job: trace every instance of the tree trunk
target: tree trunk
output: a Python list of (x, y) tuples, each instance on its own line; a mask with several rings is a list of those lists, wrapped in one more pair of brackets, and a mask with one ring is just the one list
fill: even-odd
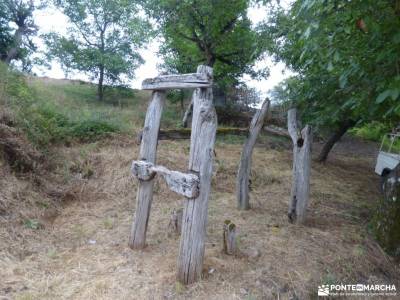
[(251, 168), (253, 148), (254, 148), (258, 135), (262, 127), (269, 108), (270, 102), (269, 100), (265, 100), (260, 109), (255, 114), (251, 122), (249, 130), (249, 134), (243, 148), (237, 176), (236, 187), (237, 207), (242, 210), (246, 210), (250, 208), (249, 197), (249, 184)]
[(98, 84), (98, 89), (97, 96), (99, 101), (101, 101), (103, 100), (104, 86), (103, 88), (104, 74), (104, 66), (100, 66), (100, 72)]
[(295, 108), (293, 108), (288, 111), (288, 130), (293, 142), (293, 170), (291, 194), (288, 213), (288, 218), (291, 223), (303, 223), (305, 220), (309, 196), (309, 186), (311, 166), (311, 156), (312, 134), (311, 126), (306, 125), (300, 133), (297, 123), (297, 112)]
[(24, 30), (24, 28), (19, 27), (16, 31), (14, 35), (13, 47), (7, 52), (7, 55), (5, 59), (5, 63), (9, 65), (13, 59), (14, 60), (17, 57), (19, 48), (22, 42), (22, 38)]
[(180, 91), (180, 102), (181, 116), (184, 114), (184, 97), (185, 99), (184, 95), (184, 92), (182, 91)]
[[(213, 103), (212, 88), (199, 88), (194, 91), (193, 96), (194, 101), (189, 164), (189, 170), (194, 173), (199, 175), (201, 185), (199, 194), (196, 199), (185, 199), (182, 227), (182, 234), (180, 244), (178, 263), (178, 270), (177, 279), (184, 284), (189, 284), (194, 282), (201, 277), (205, 246), (208, 204), (209, 196), (211, 190), (211, 186), (214, 146), (217, 126), (217, 117)], [(199, 66), (197, 72), (212, 75), (212, 69), (205, 66)]]
[(318, 162), (325, 162), (327, 159), (329, 154), (336, 142), (338, 142), (343, 135), (347, 132), (347, 130), (354, 126), (357, 122), (349, 119), (342, 122), (339, 127), (328, 139), (324, 145), (317, 159)]
[[(152, 99), (147, 110), (140, 149), (139, 160), (141, 160), (154, 164), (156, 163), (156, 156), (158, 141), (158, 133), (160, 125), (161, 117), (165, 101), (165, 91), (155, 91), (152, 95)], [(135, 219), (131, 231), (129, 242), (129, 246), (133, 249), (141, 249), (145, 247), (146, 236), (147, 228), (153, 196), (153, 191), (154, 179), (146, 181), (140, 180), (139, 183), (137, 193), (137, 201), (135, 215)]]
[[(190, 103), (185, 112), (184, 115), (182, 122), (183, 129), (188, 127), (188, 120), (192, 114), (193, 106), (193, 98), (192, 98)], [(206, 65), (212, 68), (215, 63), (215, 59), (216, 60), (214, 56), (211, 56), (207, 55), (207, 63)]]
[(191, 115), (192, 115), (193, 101), (193, 96), (191, 100), (191, 101), (187, 109), (184, 114), (183, 121), (182, 119), (182, 124), (183, 128), (187, 128), (188, 126), (188, 120)]

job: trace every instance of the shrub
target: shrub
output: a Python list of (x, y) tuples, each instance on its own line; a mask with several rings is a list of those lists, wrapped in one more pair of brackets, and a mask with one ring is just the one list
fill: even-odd
[(390, 126), (387, 125), (379, 122), (373, 122), (366, 124), (365, 124), (360, 127), (353, 128), (350, 132), (361, 138), (374, 141), (380, 141), (384, 135), (385, 134), (390, 131)]
[(71, 127), (70, 132), (71, 136), (75, 137), (83, 141), (92, 141), (109, 134), (115, 132), (119, 132), (119, 127), (113, 124), (109, 123), (105, 121), (93, 119), (83, 120), (78, 122)]
[[(81, 109), (77, 112), (60, 103), (49, 97), (39, 97), (38, 92), (35, 87), (27, 84), (26, 79), (23, 75), (12, 71), (8, 71), (6, 66), (0, 63), (0, 105), (6, 106), (12, 110), (15, 116), (17, 126), (23, 130), (32, 143), (43, 148), (51, 144), (70, 141), (73, 139), (78, 139), (82, 141), (93, 141), (111, 133), (121, 131), (120, 127), (107, 120), (107, 116), (99, 116), (87, 109)], [(87, 94), (90, 89), (85, 90), (77, 85), (72, 85), (67, 87), (80, 95), (84, 92)]]

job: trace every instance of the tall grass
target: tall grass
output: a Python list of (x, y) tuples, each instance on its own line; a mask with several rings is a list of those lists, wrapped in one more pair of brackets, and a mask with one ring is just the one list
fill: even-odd
[(40, 84), (34, 85), (30, 84), (22, 74), (8, 71), (3, 64), (0, 68), (1, 88), (2, 92), (1, 97), (1, 102), (2, 106), (13, 112), (17, 125), (20, 128), (25, 132), (30, 141), (38, 146), (44, 147), (54, 143), (69, 141), (73, 139), (86, 140), (94, 140), (111, 133), (121, 131), (119, 124), (109, 119), (101, 117), (97, 114), (81, 108), (74, 110), (66, 104), (68, 100), (63, 103), (57, 101), (58, 97), (45, 97), (50, 95), (44, 91), (52, 90), (50, 86), (39, 88)]
[[(150, 97), (150, 93), (120, 87), (106, 88), (104, 101), (98, 101), (96, 95), (96, 85), (80, 81), (58, 80), (46, 78), (27, 77), (16, 72), (8, 71), (4, 64), (0, 64), (0, 106), (12, 111), (18, 127), (24, 131), (31, 142), (41, 147), (45, 147), (57, 143), (70, 142), (74, 140), (85, 141), (94, 141), (113, 133), (132, 134), (140, 129), (143, 125), (145, 114)], [(163, 116), (162, 127), (175, 127), (180, 117), (177, 104), (168, 102)]]

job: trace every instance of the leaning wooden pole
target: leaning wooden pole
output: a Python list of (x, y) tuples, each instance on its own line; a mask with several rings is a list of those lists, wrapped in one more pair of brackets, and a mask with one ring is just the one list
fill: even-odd
[(251, 169), (252, 159), (252, 155), (255, 144), (260, 131), (262, 129), (264, 122), (266, 116), (270, 105), (270, 102), (267, 98), (263, 103), (261, 107), (255, 114), (252, 119), (249, 129), (248, 137), (244, 145), (242, 152), (237, 176), (236, 185), (236, 189), (237, 205), (238, 209), (245, 210), (250, 209), (249, 196), (249, 184)]
[[(152, 99), (147, 111), (145, 121), (140, 148), (139, 159), (150, 163), (155, 164), (156, 160), (156, 155), (158, 140), (158, 133), (160, 126), (161, 117), (165, 101), (165, 91), (154, 91), (152, 95)], [(140, 180), (137, 193), (137, 202), (134, 223), (133, 223), (129, 240), (129, 246), (133, 249), (140, 249), (145, 247), (146, 235), (151, 206), (153, 197), (154, 178), (147, 181)]]
[(292, 186), (289, 206), (288, 215), (289, 221), (293, 223), (304, 223), (306, 216), (306, 212), (309, 199), (309, 194), (311, 162), (312, 129), (308, 124), (299, 132), (297, 121), (297, 110), (293, 108), (288, 111), (288, 130), (293, 142), (293, 171)]
[[(189, 284), (194, 282), (201, 277), (205, 246), (205, 242), (207, 218), (208, 202), (211, 186), (213, 155), (217, 124), (217, 117), (213, 102), (212, 88), (197, 88), (193, 94), (193, 106), (190, 154), (189, 163), (189, 171), (199, 174), (200, 182), (200, 191), (198, 196), (193, 199), (186, 198), (183, 215), (181, 240), (178, 261), (177, 279), (184, 284)], [(199, 66), (197, 72), (212, 76), (212, 68), (205, 66)]]

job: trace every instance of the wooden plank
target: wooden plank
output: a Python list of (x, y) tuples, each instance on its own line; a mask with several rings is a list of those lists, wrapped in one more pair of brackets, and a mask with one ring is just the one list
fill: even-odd
[(164, 75), (153, 78), (145, 79), (142, 83), (142, 90), (158, 90), (175, 89), (196, 88), (207, 87), (211, 87), (212, 83), (209, 76), (206, 74), (191, 73), (193, 74), (166, 75)]
[[(191, 133), (191, 128), (180, 128), (178, 129), (160, 129), (158, 138), (161, 140), (175, 140), (190, 139)], [(249, 132), (249, 128), (219, 127), (217, 130), (217, 136), (232, 135), (247, 136)], [(265, 126), (262, 130), (268, 134), (291, 138), (287, 130), (281, 128), (269, 126)], [(140, 144), (142, 136), (141, 130), (137, 135), (137, 144)]]
[[(214, 147), (217, 124), (217, 117), (213, 102), (212, 88), (207, 89), (195, 89), (193, 97), (194, 101), (193, 106), (193, 115), (191, 137), (191, 142), (189, 164), (189, 170), (199, 174), (200, 182), (201, 186), (199, 195), (194, 199), (188, 199), (185, 201), (182, 227), (182, 232), (179, 251), (177, 279), (184, 284), (190, 284), (201, 278), (202, 267), (204, 256), (208, 203), (211, 186), (212, 171)], [(196, 72), (212, 76), (212, 68), (205, 66), (199, 66)]]
[[(190, 139), (191, 135), (191, 129), (189, 128), (181, 128), (179, 129), (161, 129), (159, 133), (159, 140), (182, 139)], [(246, 136), (249, 132), (247, 128), (218, 128), (217, 131), (217, 136), (232, 135), (237, 135)]]
[(249, 130), (249, 134), (244, 144), (239, 165), (236, 183), (236, 189), (237, 205), (238, 209), (245, 210), (250, 209), (249, 196), (249, 184), (251, 169), (252, 159), (252, 155), (255, 144), (260, 131), (263, 126), (265, 117), (266, 117), (270, 104), (270, 102), (267, 98), (263, 103), (261, 107), (255, 114), (251, 122)]
[(309, 199), (309, 194), (311, 162), (312, 129), (309, 125), (306, 125), (299, 134), (297, 123), (297, 114), (296, 109), (290, 109), (288, 112), (288, 130), (293, 142), (293, 173), (291, 194), (288, 213), (289, 221), (293, 223), (302, 223), (305, 221), (307, 208)]
[(178, 171), (171, 171), (164, 167), (160, 166), (156, 166), (151, 169), (163, 176), (168, 186), (171, 190), (188, 198), (196, 198), (199, 193), (199, 186), (200, 184), (198, 175), (192, 174), (188, 174), (182, 173)]
[[(144, 127), (142, 133), (142, 137), (139, 156), (139, 160), (145, 160), (151, 163), (155, 164), (158, 139), (158, 134), (160, 126), (161, 117), (165, 101), (165, 91), (153, 92), (150, 104), (147, 110)], [(140, 181), (137, 192), (137, 201), (134, 221), (133, 223), (129, 240), (129, 246), (133, 249), (141, 249), (145, 247), (145, 244), (147, 228), (153, 196), (153, 192), (154, 180), (147, 181)]]
[(154, 164), (144, 161), (133, 161), (131, 170), (134, 176), (141, 180), (147, 181), (152, 179), (157, 174), (162, 175), (170, 189), (175, 192), (188, 198), (195, 198), (199, 193), (199, 179), (197, 175), (193, 174), (187, 174), (177, 171), (172, 171), (162, 166), (155, 166)]
[(131, 174), (140, 180), (147, 181), (152, 179), (157, 174), (151, 169), (154, 165), (153, 164), (145, 161), (133, 161), (131, 167)]
[(290, 136), (289, 132), (285, 129), (275, 126), (266, 126), (262, 129), (266, 132), (273, 135), (281, 136), (290, 138)]

